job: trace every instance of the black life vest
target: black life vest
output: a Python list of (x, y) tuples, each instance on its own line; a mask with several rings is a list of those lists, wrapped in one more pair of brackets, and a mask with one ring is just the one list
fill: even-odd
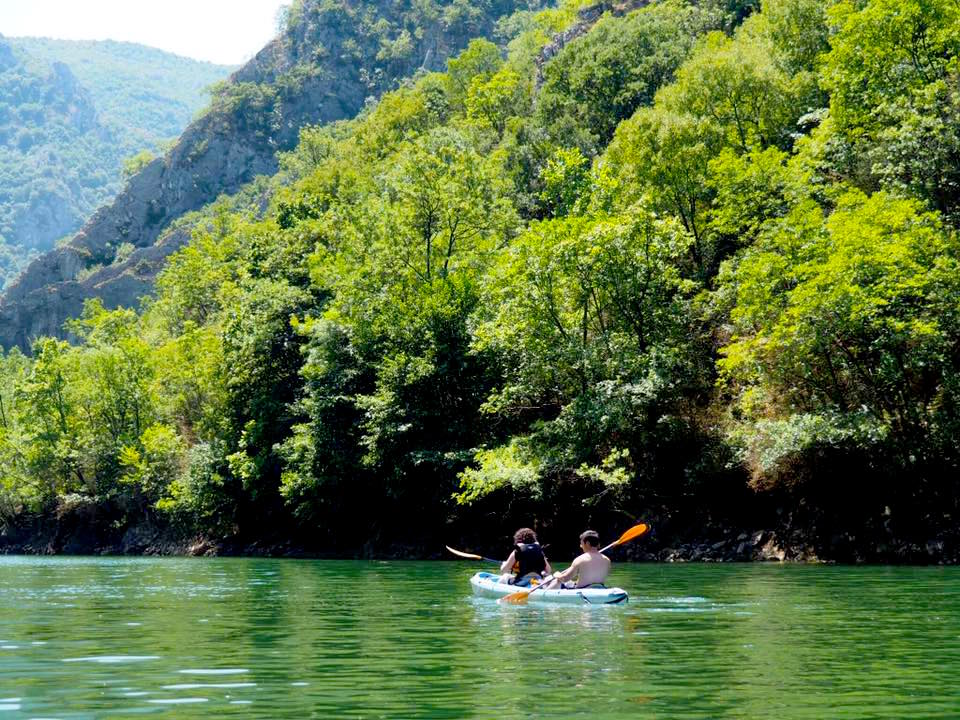
[(526, 544), (520, 543), (514, 546), (516, 565), (515, 579), (519, 579), (530, 573), (542, 574), (546, 568), (546, 559), (539, 543)]

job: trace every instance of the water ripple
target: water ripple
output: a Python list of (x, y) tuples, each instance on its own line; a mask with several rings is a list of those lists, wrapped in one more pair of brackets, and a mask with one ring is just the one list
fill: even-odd
[(466, 563), (388, 563), (239, 560), (0, 558), (0, 646), (17, 647), (2, 654), (0, 708), (8, 717), (110, 717), (241, 718), (374, 717), (389, 720), (558, 717), (587, 719), (746, 718), (753, 720), (955, 717), (960, 695), (954, 681), (960, 670), (960, 571), (950, 569), (745, 566), (616, 566), (614, 583), (631, 591), (630, 605), (613, 607), (504, 606), (471, 596), (466, 582), (477, 566)]
[(89, 662), (103, 664), (135, 663), (155, 660), (159, 660), (161, 656), (155, 656), (145, 655), (141, 656), (133, 655), (106, 655), (104, 656), (94, 656), (62, 659), (62, 662), (68, 663)]
[(182, 674), (203, 675), (230, 675), (245, 674), (251, 672), (247, 669), (237, 668), (227, 668), (223, 669), (184, 669), (177, 671)]

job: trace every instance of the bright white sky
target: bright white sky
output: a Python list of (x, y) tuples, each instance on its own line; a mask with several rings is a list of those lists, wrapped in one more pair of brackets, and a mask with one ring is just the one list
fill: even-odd
[(224, 64), (240, 64), (248, 60), (276, 35), (276, 17), (281, 6), (289, 4), (289, 0), (0, 0), (0, 34), (10, 37), (26, 36), (81, 40), (114, 40), (140, 43), (188, 57)]

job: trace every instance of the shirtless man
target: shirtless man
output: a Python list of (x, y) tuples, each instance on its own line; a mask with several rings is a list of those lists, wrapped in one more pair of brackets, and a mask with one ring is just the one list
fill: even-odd
[[(603, 584), (609, 573), (611, 562), (607, 557), (599, 552), (600, 543), (598, 534), (594, 531), (588, 530), (580, 535), (580, 546), (583, 553), (575, 559), (567, 569), (554, 575), (551, 583), (545, 589), (550, 589), (559, 587), (584, 588), (594, 584)], [(575, 577), (576, 581), (570, 581)]]

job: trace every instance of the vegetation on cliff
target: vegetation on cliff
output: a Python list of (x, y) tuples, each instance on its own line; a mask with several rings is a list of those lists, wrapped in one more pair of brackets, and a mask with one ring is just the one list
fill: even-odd
[(161, 144), (177, 136), (206, 101), (206, 87), (227, 75), (229, 68), (199, 62), (133, 44), (108, 42), (80, 42), (27, 38), (0, 38), (0, 290), (13, 279), (32, 257), (53, 247), (54, 242), (76, 231), (88, 216), (122, 187), (124, 159), (137, 153), (157, 151)]
[(496, 2), (468, 3), (437, 0), (418, 2), (331, 0), (305, 0), (293, 4), (280, 19), (280, 33), (249, 62), (212, 90), (212, 100), (160, 159), (144, 153), (131, 154), (123, 168), (128, 177), (124, 188), (89, 220), (83, 230), (32, 262), (0, 298), (0, 346), (28, 351), (37, 336), (69, 337), (63, 324), (80, 316), (84, 300), (99, 297), (107, 307), (139, 307), (140, 297), (150, 292), (157, 273), (170, 253), (182, 246), (186, 234), (172, 228), (184, 215), (198, 210), (225, 194), (232, 196), (261, 176), (272, 176), (278, 171), (278, 153), (295, 149), (301, 127), (351, 118), (412, 75), (446, 68), (446, 60), (462, 51), (472, 35), (496, 34), (500, 39), (512, 36), (523, 24), (524, 13), (515, 24), (497, 30), (499, 19), (519, 8), (528, 14), (541, 0), (500, 0)]
[(71, 328), (80, 345), (41, 339), (30, 359), (14, 349), (0, 363), (0, 517), (9, 518), (72, 495), (116, 503), (130, 523), (161, 516), (210, 533), (255, 535), (271, 527), (336, 546), (363, 524), (366, 538), (408, 538), (440, 530), (449, 519), (514, 507), (548, 518), (558, 504), (598, 517), (639, 508), (721, 505), (749, 483), (756, 494), (791, 494), (826, 524), (916, 539), (947, 527), (956, 508), (960, 374), (959, 10), (951, 0), (768, 0), (763, 4), (664, 0), (629, 12), (614, 7), (590, 32), (564, 46), (541, 71), (538, 50), (575, 21), (582, 2), (517, 16), (499, 27), (513, 36), (506, 57), (490, 41), (476, 40), (441, 73), (422, 73), (352, 121), (305, 129), (267, 190), (266, 211), (226, 198), (206, 210), (191, 243), (171, 258), (145, 311), (109, 310), (92, 301)]

